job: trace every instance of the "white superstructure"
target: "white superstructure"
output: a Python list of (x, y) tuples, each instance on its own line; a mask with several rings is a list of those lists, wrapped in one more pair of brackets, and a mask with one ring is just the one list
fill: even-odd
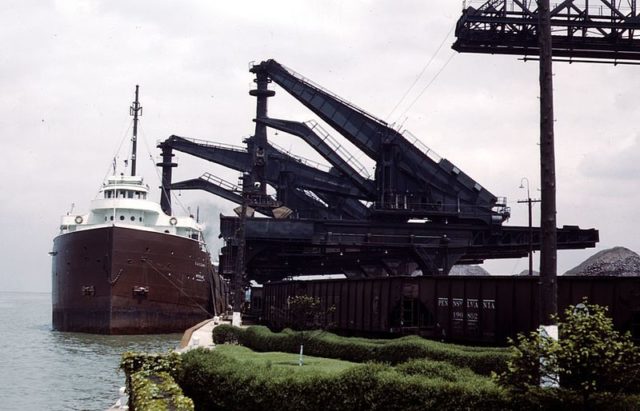
[(203, 227), (192, 217), (180, 217), (167, 215), (162, 210), (159, 204), (148, 199), (149, 189), (140, 176), (127, 176), (121, 175), (108, 177), (100, 191), (99, 197), (91, 202), (91, 211), (86, 214), (70, 214), (63, 216), (60, 228), (60, 234), (109, 226), (117, 226), (164, 233), (190, 238), (197, 241), (202, 241), (202, 233)]

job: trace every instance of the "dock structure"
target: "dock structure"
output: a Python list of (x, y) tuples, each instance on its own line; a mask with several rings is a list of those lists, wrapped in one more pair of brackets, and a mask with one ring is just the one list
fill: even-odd
[(204, 348), (211, 349), (215, 347), (212, 337), (212, 332), (214, 328), (221, 324), (228, 324), (231, 322), (224, 320), (222, 320), (218, 317), (214, 317), (197, 324), (185, 331), (179, 345), (176, 350), (176, 352), (181, 353), (196, 348)]

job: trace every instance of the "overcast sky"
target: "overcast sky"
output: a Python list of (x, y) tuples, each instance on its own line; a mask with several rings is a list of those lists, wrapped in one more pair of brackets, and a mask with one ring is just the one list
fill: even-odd
[[(140, 85), (144, 114), (140, 125), (139, 171), (154, 188), (160, 184), (153, 163), (158, 158), (156, 143), (172, 134), (239, 145), (242, 138), (252, 134), (256, 100), (248, 95), (253, 80), (248, 63), (273, 58), (386, 121), (401, 123), (440, 155), (447, 158), (497, 196), (508, 196), (513, 216), (508, 225), (527, 225), (527, 207), (514, 202), (527, 196), (519, 187), (522, 176), (530, 179), (532, 196), (538, 197), (539, 177), (537, 62), (519, 62), (516, 57), (456, 54), (449, 48), (453, 40), (452, 28), (461, 12), (461, 2), (449, 0), (369, 1), (180, 1), (3, 0), (0, 4), (0, 101), (3, 150), (0, 212), (2, 228), (0, 291), (50, 291), (51, 249), (61, 218), (75, 202), (75, 211), (85, 213), (109, 170), (113, 158), (123, 141), (119, 162), (126, 157), (131, 121), (128, 110), (136, 83)], [(554, 68), (558, 205), (558, 223), (599, 228), (601, 240), (596, 250), (559, 252), (559, 273), (573, 267), (598, 250), (620, 245), (640, 252), (640, 198), (639, 75), (637, 66), (558, 65)], [(218, 212), (230, 213), (234, 205), (204, 193), (183, 192), (179, 198), (186, 207), (199, 207), (212, 232), (217, 229)], [(196, 177), (207, 171), (236, 183), (236, 173), (179, 153), (175, 181)], [(277, 95), (270, 102), (271, 116), (304, 121), (315, 117), (274, 85)], [(494, 274), (513, 274), (527, 267), (525, 259), (484, 264)], [(296, 139), (269, 135), (277, 143), (316, 160), (321, 159)], [(435, 53), (435, 59), (397, 110), (390, 113)], [(212, 240), (214, 252), (221, 245)]]

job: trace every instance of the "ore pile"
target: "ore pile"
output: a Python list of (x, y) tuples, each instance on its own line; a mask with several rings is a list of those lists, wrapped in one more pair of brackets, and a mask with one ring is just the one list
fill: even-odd
[(449, 275), (456, 276), (488, 276), (491, 274), (483, 268), (477, 265), (454, 265), (451, 269)]
[(566, 272), (565, 275), (600, 276), (620, 276), (624, 277), (635, 276), (640, 276), (640, 256), (636, 253), (624, 247), (615, 247), (597, 253), (574, 268)]

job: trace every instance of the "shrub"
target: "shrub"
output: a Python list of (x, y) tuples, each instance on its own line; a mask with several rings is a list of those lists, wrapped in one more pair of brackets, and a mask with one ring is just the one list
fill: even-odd
[[(396, 367), (397, 371), (407, 375), (418, 375), (430, 378), (438, 378), (445, 381), (456, 382), (474, 381), (477, 382), (481, 380), (480, 376), (467, 368), (460, 368), (449, 363), (441, 361), (436, 361), (420, 359), (414, 359), (401, 364)], [(484, 377), (488, 379), (484, 382), (489, 382), (488, 377)]]
[(179, 354), (172, 352), (165, 354), (156, 354), (124, 352), (119, 367), (125, 372), (126, 386), (129, 397), (129, 406), (131, 410), (158, 410), (173, 409), (177, 411), (192, 410), (193, 406), (188, 398), (184, 397), (180, 388), (174, 381), (174, 377), (180, 373), (181, 363), (181, 358)]
[(171, 351), (164, 354), (160, 353), (146, 353), (126, 352), (122, 354), (122, 358), (120, 363), (120, 367), (127, 375), (141, 370), (162, 371), (173, 373), (180, 367), (181, 359), (180, 355)]
[(498, 387), (490, 379), (476, 376), (476, 380), (460, 381), (448, 381), (442, 378), (399, 372), (390, 366), (381, 364), (364, 364), (336, 374), (316, 374), (293, 372), (287, 369), (237, 361), (218, 352), (196, 349), (184, 354), (183, 367), (179, 380), (184, 392), (192, 398), (197, 410), (244, 410), (248, 409), (309, 410), (442, 410), (491, 410), (510, 409), (510, 403), (505, 391)]
[(300, 295), (296, 296), (288, 296), (284, 325), (293, 329), (297, 332), (290, 335), (295, 338), (299, 347), (299, 365), (302, 366), (304, 362), (303, 359), (304, 345), (315, 339), (316, 339), (332, 326), (328, 320), (328, 315), (335, 311), (335, 306), (324, 308), (320, 298), (306, 295)]
[(213, 328), (212, 335), (213, 343), (218, 344), (237, 344), (239, 335), (242, 331), (242, 329), (228, 324), (221, 324)]
[[(339, 359), (355, 362), (363, 362), (372, 361), (398, 364), (413, 359), (425, 358), (448, 362), (461, 367), (467, 367), (479, 374), (489, 375), (493, 372), (501, 372), (505, 370), (509, 352), (503, 349), (478, 349), (426, 340), (416, 336), (404, 337), (392, 340), (369, 340), (358, 338), (341, 337), (330, 333), (324, 333), (316, 338), (310, 339), (305, 343), (305, 352), (309, 355)], [(278, 351), (295, 353), (299, 348), (299, 344), (294, 332), (273, 333), (268, 328), (261, 326), (252, 326), (241, 332), (238, 336), (239, 343), (256, 351)]]
[(131, 376), (131, 382), (132, 386), (131, 395), (130, 406), (132, 410), (157, 411), (171, 410), (174, 411), (194, 411), (194, 406), (193, 401), (189, 398), (184, 396), (182, 391), (169, 373), (165, 372), (140, 371), (135, 373)]
[[(580, 404), (584, 407), (600, 404), (600, 408), (610, 406), (618, 401), (628, 401), (619, 398), (621, 394), (640, 394), (640, 351), (633, 343), (629, 334), (621, 334), (613, 329), (612, 320), (606, 316), (607, 307), (588, 304), (586, 300), (578, 306), (569, 306), (565, 312), (565, 319), (558, 322), (560, 336), (559, 341), (543, 337), (537, 332), (533, 332), (528, 335), (519, 335), (512, 348), (513, 355), (506, 371), (497, 376), (497, 380), (517, 396), (535, 401), (557, 401), (567, 404)], [(544, 389), (539, 388), (541, 374), (558, 382), (560, 388)], [(546, 358), (541, 362), (540, 357)]]
[(297, 296), (289, 296), (287, 300), (287, 312), (285, 325), (296, 331), (302, 332), (307, 331), (329, 329), (331, 325), (328, 320), (328, 316), (335, 311), (335, 305), (324, 310), (320, 298), (306, 295), (299, 295)]
[(181, 364), (181, 359), (180, 355), (174, 352), (169, 352), (165, 354), (148, 353), (124, 352), (119, 366), (125, 374), (127, 390), (130, 388), (130, 379), (133, 374), (140, 371), (167, 372), (173, 376), (175, 376), (179, 369)]
[(460, 367), (468, 367), (477, 373), (484, 375), (489, 375), (493, 372), (499, 372), (505, 369), (508, 356), (507, 350), (470, 350), (465, 347), (456, 345), (427, 340), (416, 336), (411, 336), (393, 340), (377, 348), (379, 360), (395, 364), (401, 363), (411, 359), (424, 358), (435, 360), (448, 362)]

